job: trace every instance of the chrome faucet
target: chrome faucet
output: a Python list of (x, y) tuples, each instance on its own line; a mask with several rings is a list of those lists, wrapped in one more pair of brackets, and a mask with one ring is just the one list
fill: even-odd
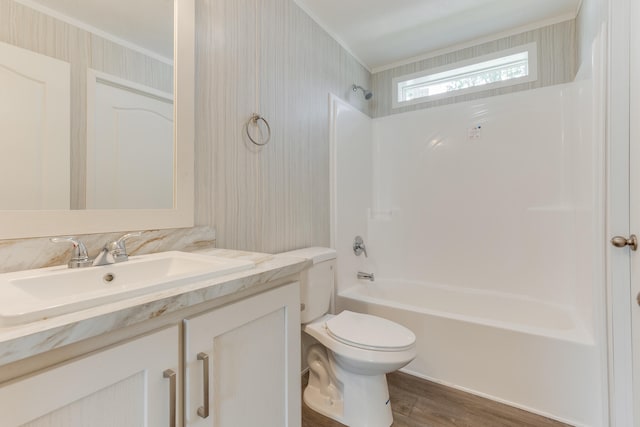
[(53, 237), (49, 240), (54, 243), (71, 243), (73, 246), (73, 253), (72, 257), (67, 264), (69, 268), (77, 268), (88, 267), (92, 265), (92, 261), (88, 255), (86, 246), (76, 237)]
[(357, 278), (360, 279), (366, 279), (372, 281), (374, 281), (375, 280), (374, 273), (370, 273), (362, 272), (358, 271), (360, 272), (357, 272)]
[(134, 233), (129, 233), (124, 235), (117, 240), (108, 242), (94, 259), (92, 265), (95, 266), (107, 265), (127, 261), (128, 259), (128, 254), (126, 250), (125, 241), (133, 237), (140, 236), (142, 232), (136, 232)]
[(68, 262), (68, 268), (81, 268), (85, 267), (106, 265), (126, 261), (128, 260), (128, 254), (126, 250), (125, 241), (132, 237), (140, 236), (142, 232), (136, 232), (127, 234), (114, 241), (108, 242), (94, 259), (89, 258), (86, 246), (76, 237), (71, 236), (65, 237), (53, 237), (49, 240), (54, 243), (71, 243), (74, 249), (72, 257)]
[(367, 257), (368, 257), (365, 244), (361, 236), (356, 236), (353, 243), (352, 247), (355, 255), (360, 256), (363, 252), (366, 258)]

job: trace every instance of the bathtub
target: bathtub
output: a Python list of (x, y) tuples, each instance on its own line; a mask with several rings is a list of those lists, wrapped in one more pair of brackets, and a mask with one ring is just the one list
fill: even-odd
[(342, 290), (335, 299), (338, 312), (345, 309), (381, 316), (406, 326), (416, 334), (418, 355), (414, 361), (402, 370), (407, 373), (578, 426), (598, 426), (603, 424), (603, 398), (599, 368), (600, 356), (591, 333), (572, 308), (511, 295), (411, 282), (377, 280), (371, 283), (355, 283), (351, 286), (339, 285)]

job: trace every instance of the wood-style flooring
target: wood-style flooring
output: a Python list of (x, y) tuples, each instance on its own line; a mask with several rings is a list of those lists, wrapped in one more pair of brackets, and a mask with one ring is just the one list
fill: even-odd
[[(394, 420), (393, 427), (535, 427), (569, 427), (566, 424), (467, 393), (405, 374), (400, 372), (396, 372), (387, 375)], [(342, 424), (321, 415), (307, 407), (303, 401), (302, 416), (302, 427), (344, 427)], [(303, 376), (303, 389), (306, 384), (308, 376)]]

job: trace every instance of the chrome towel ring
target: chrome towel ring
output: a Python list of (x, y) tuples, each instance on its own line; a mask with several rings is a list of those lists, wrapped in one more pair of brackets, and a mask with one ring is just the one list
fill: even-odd
[[(264, 117), (254, 113), (250, 118), (245, 128), (247, 136), (252, 143), (258, 146), (263, 146), (267, 144), (270, 140), (271, 136), (271, 131), (270, 126), (268, 122)], [(267, 137), (261, 142), (253, 138), (249, 130), (250, 125), (252, 124), (258, 127), (258, 122), (261, 121), (266, 125), (267, 129)]]

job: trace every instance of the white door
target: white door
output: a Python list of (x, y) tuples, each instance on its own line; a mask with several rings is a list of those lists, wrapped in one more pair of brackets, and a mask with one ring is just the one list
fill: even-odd
[(91, 70), (88, 76), (87, 125), (87, 209), (170, 209), (174, 207), (174, 155), (173, 106), (172, 95)]
[(0, 136), (4, 150), (0, 159), (0, 210), (70, 209), (70, 67), (69, 63), (8, 44), (0, 43)]
[(610, 373), (610, 426), (615, 427), (640, 427), (640, 307), (636, 298), (640, 290), (640, 250), (636, 251), (624, 241), (631, 243), (632, 236), (640, 236), (640, 124), (640, 30), (636, 24), (640, 18), (640, 4), (632, 0), (618, 0), (610, 3), (608, 103), (608, 232), (610, 238), (617, 238), (619, 247), (609, 246), (607, 266), (609, 285), (608, 299), (610, 332), (609, 341)]
[[(638, 168), (640, 164), (640, 29), (637, 24), (640, 19), (640, 5), (638, 1), (630, 1), (630, 9), (630, 77), (630, 160), (629, 164), (630, 178), (630, 231), (640, 237), (640, 172)], [(630, 300), (633, 362), (633, 398), (632, 402), (633, 408), (634, 426), (640, 427), (640, 250), (631, 251), (631, 282), (629, 300)]]
[(214, 426), (219, 427), (299, 427), (301, 420), (300, 383), (300, 336), (298, 283), (293, 283), (209, 312), (184, 321), (185, 327), (185, 426), (194, 427)]
[(178, 403), (177, 394), (179, 389), (176, 381), (179, 370), (179, 348), (178, 327), (174, 326), (154, 333), (71, 361), (0, 386), (0, 424), (4, 427), (43, 427), (47, 426), (84, 427), (148, 427), (171, 426), (170, 417), (176, 417)]

